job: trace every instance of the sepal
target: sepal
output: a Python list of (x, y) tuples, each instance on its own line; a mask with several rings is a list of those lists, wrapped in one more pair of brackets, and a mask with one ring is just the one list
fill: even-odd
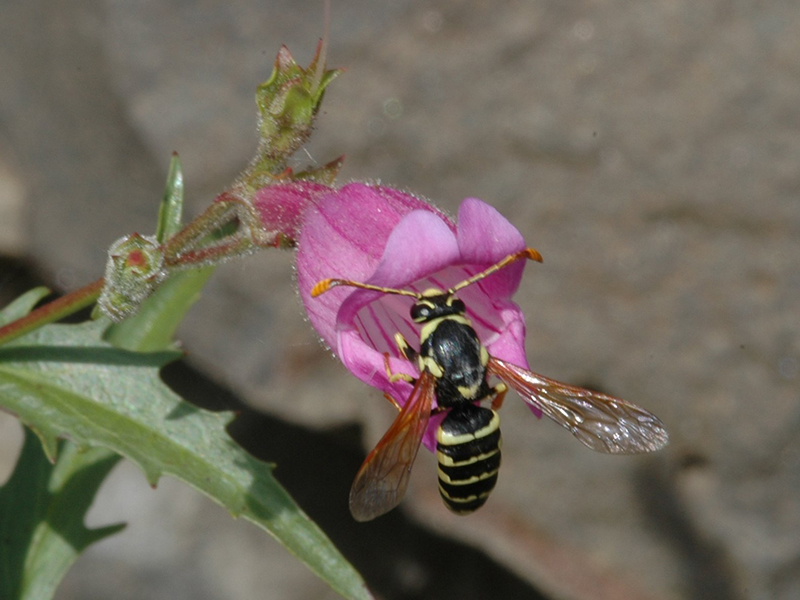
[(167, 272), (163, 267), (163, 252), (155, 237), (134, 233), (118, 240), (110, 247), (105, 275), (105, 284), (98, 301), (101, 310), (114, 321), (118, 322), (135, 313), (140, 305), (166, 277)]
[(267, 185), (275, 178), (280, 178), (286, 167), (286, 161), (309, 137), (326, 88), (344, 70), (340, 69), (327, 70), (325, 63), (324, 41), (320, 40), (314, 58), (306, 69), (299, 66), (286, 47), (282, 46), (276, 58), (273, 71), (269, 79), (257, 88), (256, 101), (259, 113), (259, 127), (260, 139), (257, 154), (249, 168), (242, 175), (241, 181), (253, 190)]

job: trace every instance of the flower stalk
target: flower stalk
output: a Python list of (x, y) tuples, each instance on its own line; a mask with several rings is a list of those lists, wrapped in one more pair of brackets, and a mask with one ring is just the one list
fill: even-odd
[(342, 163), (341, 157), (323, 166), (295, 173), (287, 165), (288, 158), (309, 138), (326, 87), (342, 70), (325, 70), (325, 43), (323, 38), (310, 65), (304, 69), (296, 63), (285, 46), (280, 49), (270, 79), (258, 88), (256, 96), (261, 136), (256, 156), (241, 176), (202, 213), (179, 231), (174, 231), (180, 222), (183, 186), (179, 163), (174, 156), (161, 210), (157, 237), (150, 238), (133, 234), (115, 242), (109, 253), (104, 288), (98, 304), (108, 317), (117, 322), (135, 313), (143, 301), (176, 270), (209, 266), (268, 247), (293, 248), (303, 212), (316, 196), (330, 188)]
[(91, 284), (65, 295), (34, 310), (24, 317), (14, 321), (0, 328), (0, 345), (7, 343), (43, 326), (71, 315), (93, 304), (99, 297), (105, 281), (101, 278)]
[(180, 161), (173, 154), (155, 236), (144, 236), (134, 233), (120, 239), (110, 247), (105, 277), (43, 306), (21, 319), (0, 328), (0, 345), (37, 328), (70, 315), (96, 302), (102, 313), (116, 322), (136, 313), (142, 302), (175, 271), (209, 266), (268, 247), (293, 248), (305, 209), (334, 182), (342, 163), (341, 157), (319, 167), (313, 167), (296, 173), (287, 165), (288, 159), (309, 137), (326, 88), (343, 70), (326, 70), (327, 33), (307, 68), (300, 67), (284, 45), (278, 53), (270, 79), (257, 88), (256, 100), (261, 135), (256, 155), (244, 172), (207, 209), (185, 226), (181, 226), (184, 187)]

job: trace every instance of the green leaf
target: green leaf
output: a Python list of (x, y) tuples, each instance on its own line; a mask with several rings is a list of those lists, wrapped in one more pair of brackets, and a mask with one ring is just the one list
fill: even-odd
[(138, 353), (114, 348), (102, 339), (104, 320), (76, 325), (50, 325), (0, 347), (0, 406), (13, 413), (36, 432), (51, 460), (57, 453), (57, 437), (67, 437), (83, 450), (97, 446), (115, 451), (138, 464), (153, 485), (164, 474), (170, 474), (209, 496), (236, 516), (242, 516), (267, 531), (339, 593), (347, 598), (366, 599), (371, 597), (358, 573), (340, 554), (323, 532), (306, 516), (272, 475), (272, 466), (251, 457), (228, 436), (225, 428), (234, 416), (230, 413), (211, 413), (184, 402), (159, 380), (158, 370), (179, 354), (175, 352)]
[(16, 299), (0, 311), (0, 326), (3, 326), (16, 320), (25, 317), (41, 299), (50, 294), (50, 290), (45, 287), (38, 287), (30, 290)]
[(169, 278), (151, 297), (144, 301), (136, 315), (109, 327), (105, 334), (105, 339), (119, 348), (144, 352), (152, 352), (169, 348), (176, 330), (186, 312), (199, 299), (201, 290), (217, 267), (207, 267), (177, 273)]
[(58, 462), (54, 465), (48, 461), (34, 435), (26, 428), (23, 450), (12, 476), (0, 490), (0, 598), (8, 600), (44, 600), (52, 598), (62, 577), (81, 552), (91, 543), (115, 533), (125, 526), (120, 524), (94, 529), (84, 527), (84, 518), (100, 485), (121, 457), (106, 449), (96, 447), (80, 453), (70, 442), (63, 442)]
[(177, 153), (173, 153), (171, 160), (166, 184), (162, 201), (160, 206), (156, 234), (157, 241), (161, 244), (181, 230), (181, 225), (183, 205), (184, 185), (181, 162)]

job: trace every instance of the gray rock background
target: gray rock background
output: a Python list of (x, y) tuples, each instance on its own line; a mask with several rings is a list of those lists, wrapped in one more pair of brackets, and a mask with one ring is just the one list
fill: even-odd
[[(544, 375), (618, 394), (656, 412), (671, 429), (671, 447), (653, 457), (621, 458), (592, 454), (551, 423), (537, 422), (511, 397), (503, 408), (505, 467), (490, 504), (469, 519), (450, 517), (437, 498), (431, 455), (421, 455), (404, 508), (413, 527), (457, 539), (481, 550), (553, 599), (795, 599), (800, 590), (800, 92), (800, 5), (791, 1), (755, 2), (656, 0), (649, 2), (408, 0), (334, 2), (330, 65), (349, 69), (330, 89), (307, 157), (320, 163), (347, 154), (341, 179), (376, 179), (426, 196), (453, 213), (464, 196), (485, 198), (514, 222), (546, 261), (529, 267), (517, 300), (527, 313), (529, 363)], [(253, 89), (268, 76), (279, 44), (286, 43), (301, 63), (308, 62), (321, 29), (321, 3), (293, 0), (216, 2), (88, 0), (54, 3), (37, 0), (0, 7), (0, 251), (30, 258), (49, 282), (68, 292), (101, 275), (107, 246), (122, 234), (152, 232), (170, 153), (177, 149), (184, 163), (190, 212), (197, 213), (238, 174), (256, 147)], [(154, 493), (134, 467), (126, 464), (113, 474), (92, 512), (96, 522), (128, 520), (129, 530), (87, 552), (66, 580), (59, 598), (326, 598), (334, 595), (269, 539), (175, 482), (164, 481)], [(393, 416), (378, 394), (357, 382), (317, 344), (293, 288), (290, 255), (268, 252), (221, 267), (180, 333), (194, 365), (256, 409), (317, 431), (363, 422), (365, 450), (377, 440)], [(448, 582), (449, 570), (420, 559), (422, 552), (390, 565), (402, 585), (385, 597), (420, 597), (431, 577)], [(325, 499), (341, 513), (336, 536), (368, 537), (385, 549), (399, 543), (346, 519), (347, 473), (340, 492)], [(0, 424), (0, 458), (7, 473), (20, 434), (7, 417)], [(302, 475), (313, 482), (329, 468), (322, 452)], [(293, 473), (291, 438), (277, 476)]]

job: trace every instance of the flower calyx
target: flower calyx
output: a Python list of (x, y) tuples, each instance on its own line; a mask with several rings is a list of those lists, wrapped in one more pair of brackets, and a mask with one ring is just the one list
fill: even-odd
[(116, 241), (109, 249), (105, 277), (105, 284), (98, 300), (98, 305), (105, 315), (113, 321), (117, 322), (135, 313), (140, 305), (166, 277), (167, 272), (164, 268), (163, 252), (155, 237), (134, 233)]
[[(307, 68), (299, 67), (286, 46), (282, 46), (276, 58), (273, 71), (269, 79), (257, 88), (256, 101), (259, 113), (259, 127), (260, 139), (256, 157), (238, 181), (254, 191), (276, 179), (296, 178), (287, 167), (287, 159), (306, 142), (309, 137), (325, 91), (329, 84), (344, 70), (340, 69), (326, 70), (325, 41), (320, 40), (314, 57)], [(304, 173), (303, 178), (323, 182), (330, 177), (331, 170), (334, 177), (340, 163), (339, 159), (321, 169)]]

